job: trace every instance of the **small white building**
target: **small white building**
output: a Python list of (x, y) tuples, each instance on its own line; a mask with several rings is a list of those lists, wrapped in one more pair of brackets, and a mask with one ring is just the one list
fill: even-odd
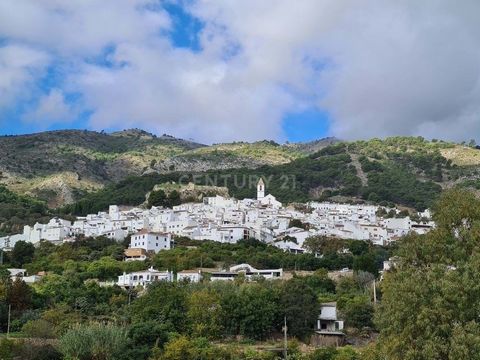
[(211, 281), (231, 281), (235, 279), (239, 274), (244, 274), (245, 278), (250, 281), (256, 278), (262, 277), (268, 280), (278, 279), (282, 278), (283, 274), (283, 269), (270, 269), (260, 270), (255, 268), (248, 264), (239, 264), (229, 268), (229, 271), (223, 271), (215, 272), (211, 273)]
[(133, 272), (128, 274), (126, 273), (118, 277), (117, 285), (124, 288), (130, 288), (138, 286), (146, 286), (154, 282), (158, 281), (162, 281), (173, 282), (173, 273), (169, 271), (157, 271), (151, 267), (148, 269), (143, 271)]
[(274, 246), (283, 250), (283, 251), (295, 254), (303, 254), (305, 251), (305, 249), (298, 245), (298, 244), (291, 241), (281, 240), (283, 241), (277, 241), (271, 244)]
[(319, 316), (317, 320), (317, 325), (316, 330), (322, 332), (338, 332), (343, 330), (344, 326), (344, 322), (338, 319), (337, 312), (337, 306), (336, 302), (331, 302), (329, 303), (325, 303), (321, 304), (321, 311)]
[(119, 242), (123, 241), (126, 237), (128, 232), (122, 229), (113, 229), (111, 230), (104, 232), (106, 233), (100, 234), (108, 238), (116, 241)]
[(177, 280), (178, 282), (185, 281), (192, 283), (198, 283), (200, 282), (202, 278), (202, 274), (200, 270), (183, 270), (185, 271), (178, 272), (177, 275)]
[(143, 230), (131, 236), (130, 249), (143, 249), (147, 252), (152, 252), (157, 253), (163, 250), (168, 250), (172, 248), (172, 241), (171, 234), (169, 233), (150, 232), (146, 230)]
[(22, 234), (15, 234), (17, 235), (12, 235), (0, 238), (0, 248), (4, 251), (10, 251), (14, 248), (15, 244), (19, 241), (25, 241), (26, 237)]
[(20, 277), (21, 278), (27, 275), (26, 269), (14, 268), (8, 268), (7, 271), (9, 271), (11, 279), (12, 278), (16, 278)]
[(275, 196), (269, 194), (259, 199), (259, 201), (261, 205), (271, 207), (275, 209), (279, 209), (282, 207), (282, 203), (276, 200)]
[(315, 328), (315, 333), (311, 339), (311, 344), (315, 346), (325, 347), (328, 346), (340, 346), (344, 344), (345, 339), (345, 335), (343, 332), (344, 326), (344, 322), (338, 319), (337, 310), (337, 306), (335, 302), (321, 304), (321, 309)]
[(23, 280), (25, 283), (30, 284), (35, 283), (41, 280), (43, 276), (37, 275), (33, 275), (27, 276), (27, 274), (26, 269), (10, 268), (6, 270), (8, 270), (10, 274), (10, 276), (12, 280), (19, 279)]

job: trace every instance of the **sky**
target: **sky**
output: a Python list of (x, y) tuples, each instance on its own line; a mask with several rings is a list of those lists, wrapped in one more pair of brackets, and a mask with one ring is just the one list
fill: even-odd
[(329, 136), (350, 140), (401, 135), (411, 135), (458, 141), (480, 138), (480, 0), (397, 0), (85, 0), (0, 0), (0, 134), (17, 134), (68, 128), (112, 131), (131, 128), (140, 128), (160, 135), (164, 133), (205, 143), (270, 139), (278, 141), (306, 141)]

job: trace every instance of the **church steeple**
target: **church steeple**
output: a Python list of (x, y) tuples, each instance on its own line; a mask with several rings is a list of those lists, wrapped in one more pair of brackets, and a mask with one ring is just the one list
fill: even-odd
[(257, 184), (257, 200), (259, 200), (265, 197), (265, 185), (262, 178), (260, 178)]

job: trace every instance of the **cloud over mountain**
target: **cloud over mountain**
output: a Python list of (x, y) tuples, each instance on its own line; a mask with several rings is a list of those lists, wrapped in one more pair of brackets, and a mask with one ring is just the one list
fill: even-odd
[[(219, 1), (89, 0), (4, 0), (0, 5), (0, 107), (26, 111), (21, 118), (28, 122), (58, 123), (82, 116), (92, 129), (140, 127), (162, 133), (166, 132), (207, 142), (268, 138), (285, 139), (282, 122), (286, 114), (316, 108), (330, 113), (330, 134), (344, 138), (359, 138), (400, 134), (410, 134), (463, 140), (479, 134), (480, 74), (480, 24), (477, 20), (480, 4), (474, 0), (467, 0), (455, 4), (447, 0), (342, 2), (334, 0), (265, 0)], [(198, 39), (198, 49), (178, 46), (171, 34), (185, 24), (167, 8), (171, 5), (179, 7), (202, 26), (189, 35)], [(10, 120), (3, 118), (3, 125)]]

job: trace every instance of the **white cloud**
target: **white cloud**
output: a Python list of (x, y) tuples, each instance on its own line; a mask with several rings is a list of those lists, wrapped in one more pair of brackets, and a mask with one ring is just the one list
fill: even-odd
[(38, 75), (43, 72), (49, 61), (48, 56), (44, 52), (31, 49), (27, 47), (16, 45), (8, 45), (0, 48), (0, 109), (5, 108), (17, 99), (28, 99), (29, 95), (25, 92), (31, 92), (35, 85), (35, 81)]
[(151, 36), (170, 27), (169, 16), (163, 11), (150, 11), (149, 7), (154, 6), (159, 1), (151, 0), (61, 0), (1, 0), (0, 5), (0, 34), (10, 40), (43, 47), (55, 52), (59, 56), (75, 55), (80, 56), (96, 56), (107, 46), (125, 42), (145, 42)]
[(28, 112), (23, 117), (24, 120), (31, 123), (34, 122), (41, 128), (46, 129), (50, 125), (56, 123), (68, 123), (74, 120), (78, 112), (78, 111), (68, 104), (66, 103), (64, 93), (59, 89), (52, 89), (48, 94), (41, 97), (35, 107)]
[[(5, 0), (0, 3), (0, 38), (6, 38), (9, 45), (30, 52), (27, 63), (14, 60), (3, 66), (9, 75), (0, 74), (0, 92), (25, 86), (41, 75), (47, 58), (66, 64), (66, 71), (57, 91), (46, 95), (36, 111), (27, 116), (32, 122), (36, 115), (55, 113), (49, 118), (58, 121), (69, 110), (62, 93), (81, 93), (84, 109), (93, 111), (89, 126), (97, 129), (135, 126), (210, 142), (242, 139), (283, 138), (282, 119), (286, 113), (314, 105), (332, 114), (331, 131), (333, 135), (348, 138), (411, 134), (453, 139), (469, 138), (479, 134), (480, 74), (480, 24), (477, 20), (480, 4), (477, 0), (466, 0), (455, 4), (447, 0), (403, 0), (395, 2), (368, 0), (360, 2), (331, 0), (199, 0), (187, 3), (187, 9), (206, 25), (200, 34), (202, 50), (198, 52), (174, 48), (165, 33), (173, 24), (155, 0)], [(93, 60), (103, 56), (106, 46), (111, 50), (107, 60), (114, 66), (107, 67)]]

